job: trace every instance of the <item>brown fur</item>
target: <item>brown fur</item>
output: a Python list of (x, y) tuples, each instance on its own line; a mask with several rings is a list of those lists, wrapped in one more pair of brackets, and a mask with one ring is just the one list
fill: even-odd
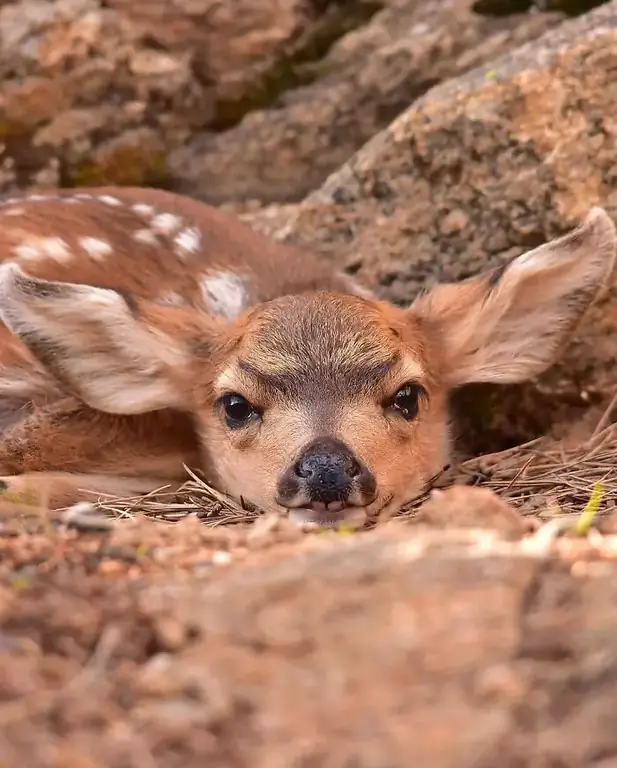
[[(0, 429), (0, 470), (13, 493), (44, 488), (52, 506), (60, 506), (101, 493), (144, 491), (183, 480), (182, 462), (202, 470), (217, 487), (267, 510), (280, 508), (276, 483), (305, 445), (328, 436), (344, 442), (377, 480), (373, 498), (352, 501), (370, 511), (401, 503), (413, 495), (448, 459), (447, 397), (451, 388), (471, 381), (519, 381), (546, 368), (613, 270), (616, 231), (607, 216), (596, 208), (579, 230), (518, 259), (506, 268), (456, 285), (439, 286), (404, 310), (376, 300), (321, 258), (274, 243), (218, 211), (195, 201), (150, 189), (87, 190), (94, 197), (68, 202), (74, 192), (66, 190), (44, 201), (14, 201), (0, 209), (0, 259), (19, 264), (0, 269), (0, 314), (10, 330), (0, 326)], [(134, 232), (149, 225), (131, 203), (145, 203), (181, 217), (184, 225), (200, 231), (201, 247), (179, 259), (175, 233), (159, 234), (155, 243), (136, 242)], [(236, 317), (215, 316), (204, 298), (202, 279), (223, 272), (242, 277), (244, 302)], [(236, 391), (256, 406), (262, 416), (240, 429), (230, 430), (221, 414), (220, 396)], [(390, 405), (397, 391), (411, 381), (423, 390), (416, 418), (408, 422)], [(66, 258), (21, 258), (14, 248), (25, 243), (38, 247), (49, 237), (61, 237), (71, 254)], [(114, 247), (102, 260), (90, 259), (80, 248), (79, 237), (93, 237)], [(181, 306), (162, 306), (161, 291), (172, 291), (182, 299)], [(120, 204), (100, 202), (106, 194)]]

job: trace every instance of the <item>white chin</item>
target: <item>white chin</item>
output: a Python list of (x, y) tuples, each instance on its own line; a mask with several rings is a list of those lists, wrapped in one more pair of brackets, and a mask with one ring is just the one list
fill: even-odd
[(296, 525), (314, 525), (322, 527), (358, 526), (363, 524), (366, 520), (367, 515), (365, 507), (348, 507), (337, 511), (325, 511), (321, 512), (309, 509), (297, 508), (288, 510), (289, 519)]

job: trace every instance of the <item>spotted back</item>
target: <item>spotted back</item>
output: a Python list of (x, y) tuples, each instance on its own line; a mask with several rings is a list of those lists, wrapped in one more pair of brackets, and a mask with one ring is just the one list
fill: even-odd
[(161, 190), (130, 188), (102, 188), (83, 191), (65, 190), (10, 198), (0, 202), (0, 262), (15, 261), (31, 276), (49, 280), (87, 284), (110, 288), (161, 304), (192, 306), (232, 320), (250, 305), (284, 294), (317, 288), (348, 287), (345, 278), (335, 275), (330, 265), (317, 256), (303, 254), (301, 259), (292, 249), (273, 242), (229, 216), (205, 204)]

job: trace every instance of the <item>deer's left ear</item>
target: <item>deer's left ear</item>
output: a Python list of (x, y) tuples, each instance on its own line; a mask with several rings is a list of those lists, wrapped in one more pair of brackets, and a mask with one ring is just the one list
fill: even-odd
[(569, 233), (520, 256), (506, 266), (456, 284), (439, 285), (416, 300), (409, 310), (412, 316), (421, 320), (435, 335), (446, 366), (446, 375), (451, 387), (473, 382), (513, 383), (525, 380), (544, 371), (556, 358), (578, 322), (611, 277), (615, 263), (617, 244), (615, 225), (603, 209), (593, 208), (580, 227)]
[(186, 346), (172, 327), (166, 328), (164, 323), (154, 325), (146, 319), (135, 316), (124, 298), (115, 291), (86, 285), (44, 281), (27, 276), (14, 262), (0, 266), (0, 317), (5, 324), (49, 371), (87, 405), (102, 411), (120, 414), (134, 414), (166, 408), (183, 408), (186, 404), (178, 374), (187, 363), (189, 358)]

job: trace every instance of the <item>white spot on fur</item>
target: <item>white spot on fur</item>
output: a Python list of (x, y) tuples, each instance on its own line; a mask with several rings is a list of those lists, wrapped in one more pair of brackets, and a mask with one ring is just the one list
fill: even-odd
[(201, 286), (203, 300), (207, 308), (215, 314), (230, 320), (237, 318), (248, 305), (248, 297), (244, 283), (238, 275), (228, 272), (222, 272), (217, 274), (204, 277)]
[(31, 195), (27, 196), (26, 200), (33, 202), (47, 201), (48, 200), (52, 198), (48, 195), (32, 194), (34, 195)]
[(102, 260), (108, 255), (112, 253), (112, 246), (107, 241), (92, 237), (87, 236), (79, 238), (79, 243), (83, 249), (87, 252), (89, 256), (95, 260)]
[(43, 255), (42, 250), (37, 246), (27, 243), (23, 243), (13, 248), (13, 252), (16, 257), (20, 259), (40, 259)]
[(73, 196), (77, 200), (88, 200), (92, 199), (92, 195), (87, 193), (78, 193)]
[(133, 239), (141, 243), (148, 245), (157, 245), (159, 241), (158, 240), (156, 234), (152, 230), (148, 229), (141, 229), (133, 232)]
[(181, 306), (185, 304), (183, 297), (179, 293), (170, 290), (163, 293), (158, 296), (156, 300), (156, 303), (169, 306)]
[(122, 201), (115, 197), (108, 195), (102, 195), (97, 198), (102, 202), (111, 206), (122, 206)]
[(178, 216), (168, 213), (161, 213), (153, 218), (151, 224), (153, 228), (164, 234), (170, 234), (181, 227), (183, 223), (182, 219)]
[(200, 251), (202, 242), (201, 233), (199, 229), (195, 227), (190, 228), (185, 228), (175, 236), (175, 243), (180, 252), (179, 254), (181, 257), (186, 254), (193, 254)]
[(29, 241), (24, 242), (14, 247), (13, 252), (17, 258), (27, 260), (48, 257), (60, 262), (64, 262), (68, 260), (72, 257), (72, 253), (67, 243), (59, 237), (51, 237), (47, 238), (37, 237)]
[(150, 216), (154, 215), (155, 210), (153, 206), (143, 203), (137, 203), (132, 206), (132, 210), (136, 213), (143, 216)]
[(25, 213), (24, 209), (20, 207), (15, 207), (17, 208), (12, 208), (3, 212), (4, 216), (17, 216), (24, 215)]
[(42, 239), (39, 244), (44, 254), (57, 261), (61, 262), (70, 259), (72, 255), (67, 243), (59, 237), (51, 237)]

